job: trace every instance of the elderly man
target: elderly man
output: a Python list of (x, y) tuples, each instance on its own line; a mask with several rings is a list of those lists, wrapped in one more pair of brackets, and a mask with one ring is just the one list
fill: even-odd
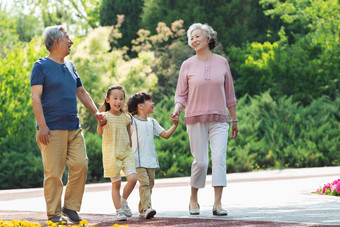
[[(80, 211), (85, 185), (88, 165), (88, 161), (84, 139), (78, 116), (77, 105), (77, 97), (86, 108), (90, 110), (98, 121), (106, 121), (105, 116), (98, 112), (97, 108), (93, 101), (83, 86), (80, 78), (72, 62), (64, 58), (70, 54), (70, 50), (73, 43), (69, 37), (66, 28), (62, 26), (52, 26), (46, 28), (44, 32), (44, 42), (46, 47), (49, 52), (49, 56), (39, 59), (33, 66), (31, 77), (31, 86), (33, 110), (37, 121), (37, 142), (41, 151), (44, 170), (44, 193), (47, 211), (47, 215), (50, 221), (62, 223), (62, 221), (67, 223), (62, 214), (66, 215), (73, 223), (78, 223), (82, 218), (76, 213)], [(65, 169), (66, 163), (69, 170), (68, 182), (66, 188), (63, 208), (61, 205), (61, 198), (63, 190), (62, 176)]]

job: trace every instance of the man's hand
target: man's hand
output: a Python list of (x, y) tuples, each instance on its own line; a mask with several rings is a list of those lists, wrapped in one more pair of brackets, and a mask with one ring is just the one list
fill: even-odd
[(52, 139), (52, 134), (48, 127), (47, 126), (45, 127), (40, 127), (38, 132), (38, 136), (39, 140), (42, 144), (46, 145), (50, 142), (49, 141), (50, 136)]

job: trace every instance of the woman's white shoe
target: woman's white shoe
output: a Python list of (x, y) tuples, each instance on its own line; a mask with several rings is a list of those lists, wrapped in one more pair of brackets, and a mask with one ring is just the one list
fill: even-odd
[(198, 203), (198, 208), (195, 208), (191, 209), (189, 204), (189, 211), (190, 215), (199, 215), (200, 213), (200, 207)]
[(213, 215), (220, 216), (224, 216), (228, 215), (228, 212), (226, 210), (222, 209), (213, 209)]

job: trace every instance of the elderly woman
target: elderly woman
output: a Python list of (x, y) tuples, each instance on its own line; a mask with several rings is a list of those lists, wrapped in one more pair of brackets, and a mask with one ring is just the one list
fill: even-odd
[[(214, 188), (215, 198), (213, 208), (213, 215), (228, 215), (227, 211), (222, 208), (221, 200), (223, 189), (226, 185), (226, 155), (229, 126), (228, 122), (231, 122), (231, 138), (236, 138), (238, 131), (236, 111), (236, 100), (232, 78), (228, 62), (225, 58), (212, 52), (216, 45), (216, 33), (211, 27), (206, 24), (195, 23), (191, 25), (187, 32), (188, 44), (195, 50), (196, 54), (183, 62), (180, 69), (175, 98), (175, 107), (171, 117), (175, 118), (179, 116), (182, 109), (186, 109), (185, 114), (184, 122), (187, 126), (187, 132), (189, 136), (191, 152), (194, 158), (191, 169), (191, 192), (189, 208), (190, 215), (198, 215), (200, 211), (197, 194), (199, 188), (204, 188), (205, 184), (209, 160), (208, 144), (210, 142), (212, 166), (212, 185)], [(227, 108), (231, 117), (229, 120)]]

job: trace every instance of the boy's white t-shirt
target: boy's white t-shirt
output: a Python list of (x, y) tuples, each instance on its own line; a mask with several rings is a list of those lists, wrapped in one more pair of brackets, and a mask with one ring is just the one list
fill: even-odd
[[(136, 167), (153, 168), (159, 168), (159, 165), (155, 149), (154, 140), (154, 135), (159, 136), (164, 130), (155, 119), (151, 118), (147, 118), (147, 120), (142, 120), (136, 117), (132, 117), (131, 128), (132, 150), (134, 152), (135, 160)], [(138, 142), (136, 141), (138, 136)]]

